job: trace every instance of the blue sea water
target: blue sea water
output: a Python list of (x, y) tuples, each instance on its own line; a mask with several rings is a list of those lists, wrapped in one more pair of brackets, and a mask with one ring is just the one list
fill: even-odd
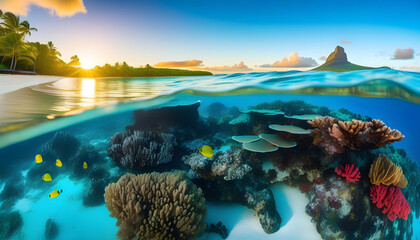
[[(50, 185), (43, 186), (31, 182), (28, 173), (35, 166), (34, 157), (41, 152), (42, 146), (53, 138), (57, 131), (64, 131), (72, 134), (83, 144), (90, 144), (98, 154), (96, 165), (106, 170), (112, 176), (120, 176), (129, 170), (117, 166), (107, 154), (110, 138), (117, 132), (124, 131), (126, 126), (133, 124), (133, 111), (141, 109), (147, 110), (165, 107), (200, 103), (199, 112), (201, 118), (208, 119), (210, 106), (217, 102), (228, 108), (244, 109), (264, 103), (300, 101), (317, 106), (322, 106), (337, 112), (343, 108), (356, 114), (382, 120), (389, 128), (400, 130), (405, 137), (402, 141), (393, 143), (394, 147), (404, 149), (412, 160), (420, 166), (420, 149), (417, 144), (420, 130), (420, 74), (388, 69), (377, 69), (344, 73), (291, 71), (287, 72), (244, 73), (198, 77), (129, 78), (80, 79), (65, 79), (29, 87), (0, 95), (0, 192), (1, 212), (6, 214), (17, 210), (21, 216), (21, 226), (8, 237), (5, 231), (14, 227), (0, 225), (0, 237), (15, 239), (45, 239), (45, 224), (48, 219), (53, 219), (59, 229), (55, 239), (114, 239), (117, 231), (116, 219), (110, 217), (104, 203), (86, 207), (83, 201), (90, 190), (91, 177), (73, 177), (63, 169)], [(304, 221), (312, 236), (300, 235), (295, 239), (321, 239), (309, 217), (305, 218), (304, 209), (299, 213), (298, 207), (293, 207), (293, 201), (285, 195), (302, 197), (301, 204), (307, 204), (304, 195), (300, 195), (282, 185), (273, 185), (272, 190), (283, 222), (278, 234), (266, 235), (252, 211), (239, 204), (208, 201), (208, 220), (214, 222), (219, 218), (231, 231), (230, 239), (244, 239), (240, 232), (249, 229), (252, 239), (268, 239), (265, 237), (291, 237), (297, 232), (295, 224)], [(414, 218), (413, 239), (419, 237), (419, 219)], [(64, 189), (58, 198), (51, 199), (47, 196), (53, 189)], [(205, 234), (199, 239), (221, 239), (215, 234)], [(218, 216), (231, 208), (232, 216)], [(12, 182), (16, 180), (16, 188), (13, 188)], [(294, 215), (305, 219), (301, 221)]]

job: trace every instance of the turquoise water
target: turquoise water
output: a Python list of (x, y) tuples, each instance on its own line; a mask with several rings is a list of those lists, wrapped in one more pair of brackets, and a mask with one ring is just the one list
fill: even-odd
[[(9, 220), (0, 225), (0, 239), (46, 239), (45, 226), (48, 219), (53, 219), (58, 231), (52, 239), (115, 239), (118, 230), (116, 218), (111, 218), (102, 196), (105, 187), (126, 173), (145, 174), (155, 171), (162, 172), (186, 171), (191, 181), (203, 190), (207, 208), (206, 222), (216, 224), (219, 220), (228, 228), (228, 239), (269, 239), (274, 238), (319, 239), (344, 235), (344, 239), (356, 239), (350, 232), (359, 232), (359, 240), (373, 233), (394, 237), (415, 238), (419, 236), (415, 212), (419, 207), (415, 199), (420, 196), (418, 135), (420, 131), (420, 74), (386, 69), (342, 73), (289, 71), (283, 72), (253, 73), (197, 77), (65, 79), (26, 88), (0, 95), (0, 187), (1, 217)], [(312, 144), (312, 137), (308, 135), (295, 137), (275, 132), (267, 127), (277, 123), (295, 125), (307, 129), (313, 128), (305, 121), (288, 117), (300, 114), (314, 114), (334, 117), (342, 121), (380, 119), (390, 128), (399, 130), (405, 137), (399, 141), (376, 150), (370, 149), (359, 151), (348, 149), (343, 153), (327, 154), (323, 149)], [(368, 189), (370, 185), (368, 174), (370, 164), (379, 153), (385, 153), (395, 163), (401, 166), (408, 181), (408, 187), (402, 190), (412, 209), (408, 221), (399, 219), (391, 222), (370, 202)], [(169, 162), (145, 167), (128, 167), (110, 153), (110, 139), (115, 133), (128, 131), (132, 125), (138, 131), (150, 131), (154, 134), (173, 134), (175, 141)], [(228, 180), (213, 173), (202, 173), (184, 160), (199, 154), (195, 148), (210, 145), (216, 154), (211, 160), (231, 149), (244, 155), (242, 165), (248, 164), (252, 169), (243, 176)], [(296, 148), (278, 150), (272, 153), (251, 153), (230, 138), (234, 135), (257, 135), (261, 133), (277, 134), (298, 143)], [(274, 208), (267, 213), (271, 217), (276, 210), (281, 218), (280, 229), (269, 234), (264, 230), (247, 194), (245, 198), (230, 196), (229, 191), (238, 196), (245, 192), (252, 195), (262, 189), (269, 189), (273, 194)], [(337, 198), (342, 206), (338, 208), (316, 206), (320, 213), (315, 216), (308, 209), (319, 189), (324, 186), (333, 186), (326, 192), (325, 199), (341, 184), (352, 189), (350, 196), (340, 193)], [(339, 182), (333, 167), (354, 162), (360, 168), (362, 179), (356, 184)], [(239, 110), (256, 108), (282, 110), (284, 114), (276, 116), (249, 114), (250, 121), (240, 126), (228, 123), (242, 114)], [(276, 183), (269, 179), (268, 169), (288, 172), (289, 176)], [(322, 184), (308, 182), (308, 167), (319, 172)], [(199, 235), (198, 239), (221, 239), (220, 234), (204, 232)], [(309, 164), (305, 156), (321, 159), (321, 165)], [(44, 173), (51, 173), (53, 181), (45, 182), (40, 179)], [(50, 191), (63, 189), (57, 198), (49, 199)], [(372, 225), (373, 218), (381, 226), (366, 230), (361, 226)], [(37, 154), (43, 154), (43, 163), (33, 163)], [(307, 235), (299, 235), (299, 224), (307, 228)], [(63, 161), (62, 169), (55, 166), (56, 157)], [(83, 161), (89, 162), (86, 170), (81, 167)], [(170, 114), (162, 110), (152, 111), (163, 108), (172, 109)], [(186, 106), (196, 106), (199, 108), (183, 110)], [(347, 229), (344, 225), (354, 225), (356, 229)], [(312, 188), (307, 191), (301, 190), (309, 184)], [(227, 165), (236, 171), (237, 165)], [(360, 197), (360, 206), (354, 201)], [(365, 195), (369, 201), (362, 201)], [(232, 211), (227, 217), (225, 211)]]

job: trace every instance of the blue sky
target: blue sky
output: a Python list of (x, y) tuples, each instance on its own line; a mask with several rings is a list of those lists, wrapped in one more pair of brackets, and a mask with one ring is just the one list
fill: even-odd
[[(170, 61), (180, 61), (196, 59), (203, 61), (201, 67), (230, 66), (242, 62), (254, 70), (282, 70), (277, 68), (262, 69), (258, 66), (265, 64), (271, 64), (297, 52), (299, 57), (311, 58), (319, 64), (324, 62), (318, 58), (328, 55), (338, 44), (344, 47), (350, 60), (354, 63), (371, 66), (381, 66), (385, 65), (395, 68), (409, 67), (420, 70), (420, 27), (420, 1), (337, 1), (330, 0), (308, 1), (250, 1), (152, 0), (148, 1), (140, 0), (83, 0), (51, 0), (57, 3), (45, 8), (31, 4), (24, 17), (40, 30), (33, 34), (28, 40), (42, 42), (53, 41), (62, 53), (65, 60), (76, 53), (85, 64), (103, 64), (107, 62), (125, 61), (134, 66)], [(87, 13), (79, 12), (72, 16), (62, 17), (57, 16), (63, 13), (61, 2), (72, 2), (82, 3)], [(19, 3), (24, 4), (30, 0), (0, 0), (0, 9), (6, 7), (13, 11), (13, 5)], [(411, 51), (410, 59), (393, 59), (397, 48)], [(75, 10), (80, 12), (80, 6), (76, 4)], [(56, 14), (52, 15), (49, 8), (54, 9)], [(9, 2), (8, 6), (1, 2)], [(36, 3), (42, 0), (32, 0)], [(344, 45), (341, 41), (349, 42)]]

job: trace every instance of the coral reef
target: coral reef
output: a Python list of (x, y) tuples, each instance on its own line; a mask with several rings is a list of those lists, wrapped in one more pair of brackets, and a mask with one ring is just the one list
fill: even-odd
[(18, 232), (23, 225), (23, 220), (19, 212), (18, 211), (14, 211), (12, 212), (0, 212), (0, 239), (7, 239), (11, 238), (14, 234)]
[(176, 143), (175, 138), (172, 134), (164, 133), (157, 133), (149, 131), (129, 131), (125, 132), (120, 132), (115, 134), (110, 140), (111, 146), (108, 150), (108, 155), (120, 165), (124, 167), (138, 170), (144, 168), (170, 162), (172, 160), (173, 152)]
[(53, 219), (49, 219), (46, 221), (45, 228), (45, 238), (46, 240), (50, 240), (54, 239), (58, 236), (59, 230), (57, 225), (54, 221)]
[(342, 176), (338, 178), (341, 179), (341, 177), (345, 178), (346, 181), (350, 182), (354, 182), (359, 181), (359, 180), (361, 177), (360, 172), (358, 167), (354, 167), (356, 166), (353, 164), (349, 165), (349, 164), (344, 165), (346, 166), (341, 166), (340, 168), (336, 167), (335, 170), (336, 173), (340, 176)]
[(408, 219), (408, 215), (411, 211), (409, 204), (406, 200), (400, 189), (400, 188), (394, 186), (380, 185), (373, 185), (370, 189), (370, 197), (373, 203), (379, 208), (383, 208), (382, 213), (386, 214), (389, 220), (393, 221), (397, 218), (400, 218), (406, 220)]
[(229, 235), (229, 232), (225, 225), (224, 226), (220, 220), (216, 225), (212, 223), (204, 230), (209, 233), (213, 232), (219, 235), (222, 239), (226, 239)]
[(190, 166), (192, 170), (198, 174), (201, 178), (210, 179), (223, 179), (227, 181), (237, 179), (241, 179), (248, 173), (253, 169), (248, 163), (251, 161), (245, 157), (242, 151), (238, 150), (226, 150), (228, 151), (218, 152), (211, 158), (207, 158), (199, 153), (193, 153), (184, 157), (183, 161)]
[(407, 185), (407, 181), (405, 177), (401, 168), (397, 166), (385, 155), (381, 155), (372, 163), (369, 174), (370, 181), (372, 184), (379, 185), (379, 184), (390, 185), (392, 184), (400, 188), (405, 188)]
[(205, 230), (206, 225), (204, 221), (205, 217), (206, 209), (204, 204), (205, 200), (201, 189), (196, 187), (187, 177), (185, 172), (167, 173), (155, 173), (135, 175), (127, 173), (119, 179), (117, 183), (113, 183), (107, 186), (105, 190), (105, 200), (107, 209), (110, 211), (112, 217), (117, 218), (117, 226), (119, 226), (117, 237), (124, 240), (131, 240), (134, 236), (138, 239), (190, 239)]
[(266, 233), (273, 233), (277, 231), (280, 227), (282, 221), (277, 211), (272, 192), (268, 189), (264, 189), (260, 191), (248, 191), (246, 195), (246, 202), (248, 207), (255, 210), (260, 222), (262, 227)]
[(6, 181), (3, 189), (1, 193), (0, 194), (0, 202), (3, 201), (3, 202), (0, 208), (3, 209), (11, 209), (15, 203), (18, 199), (24, 196), (24, 191), (21, 190), (24, 189), (24, 177), (20, 174), (22, 173), (17, 173)]
[[(76, 156), (71, 157), (70, 160), (69, 166), (71, 169), (71, 178), (74, 179), (79, 179), (85, 177), (89, 176), (88, 175), (99, 161), (100, 160), (99, 155), (96, 149), (90, 144), (84, 144), (80, 146), (80, 147), (75, 155)], [(86, 162), (88, 166), (87, 170), (83, 168), (83, 163)]]
[(325, 149), (329, 154), (342, 153), (347, 149), (354, 150), (369, 150), (384, 147), (384, 146), (393, 142), (402, 140), (404, 136), (397, 130), (392, 130), (379, 120), (373, 120), (369, 122), (363, 122), (359, 120), (345, 121), (344, 122), (334, 118), (328, 117), (321, 118), (317, 117), (312, 121), (307, 122), (316, 128), (311, 133), (314, 139), (313, 143)]
[(41, 147), (41, 150), (44, 161), (53, 161), (57, 158), (61, 159), (64, 163), (72, 156), (76, 153), (80, 145), (80, 141), (70, 133), (64, 131), (56, 132), (52, 139)]

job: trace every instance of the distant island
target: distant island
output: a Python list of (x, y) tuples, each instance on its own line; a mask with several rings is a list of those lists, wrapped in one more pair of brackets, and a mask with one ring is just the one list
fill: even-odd
[(38, 31), (36, 28), (32, 27), (28, 21), (21, 21), (20, 17), (10, 12), (2, 12), (0, 9), (0, 74), (51, 75), (73, 77), (147, 77), (170, 76), (187, 76), (212, 75), (212, 73), (207, 71), (197, 71), (180, 69), (158, 68), (151, 67), (149, 64), (139, 67), (134, 67), (130, 66), (125, 62), (112, 64), (106, 64), (102, 66), (97, 66), (91, 69), (83, 69), (80, 65), (80, 61), (77, 55), (72, 56), (69, 62), (66, 62), (61, 59), (61, 54), (51, 41), (45, 44), (37, 42), (30, 42), (26, 40), (26, 36), (30, 36), (32, 32)]
[[(358, 70), (362, 70), (377, 69), (379, 68), (369, 67), (358, 65), (352, 63), (347, 60), (347, 56), (345, 52), (343, 47), (339, 46), (337, 46), (333, 52), (329, 55), (324, 64), (323, 64), (311, 70), (314, 71), (321, 71), (342, 72), (353, 71)], [(381, 68), (390, 68), (385, 66), (383, 67), (378, 67)]]

